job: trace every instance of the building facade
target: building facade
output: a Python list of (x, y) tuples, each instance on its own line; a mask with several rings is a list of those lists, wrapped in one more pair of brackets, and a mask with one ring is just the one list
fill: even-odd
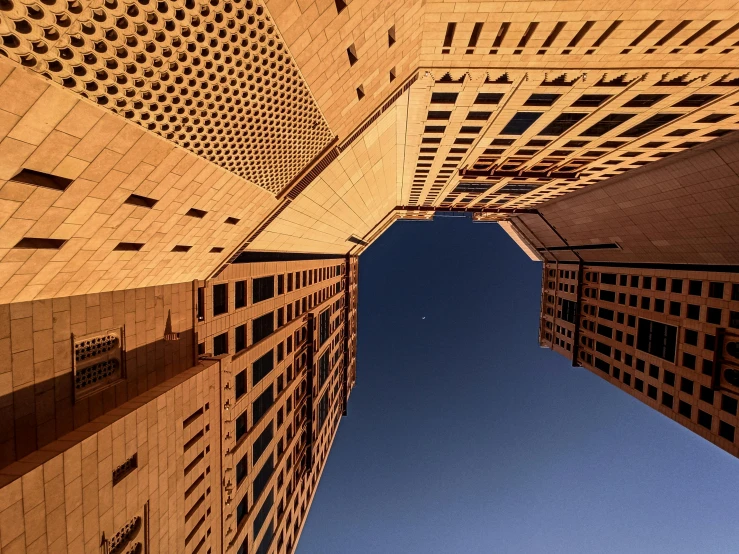
[[(493, 2), (417, 0), (136, 0), (0, 0), (0, 422), (0, 552), (246, 552), (293, 553), (338, 424), (356, 379), (358, 256), (398, 219), (430, 220), (437, 211), (470, 211), (476, 221), (500, 221), (524, 250), (558, 272), (578, 270), (576, 291), (614, 285), (591, 277), (614, 274), (631, 279), (702, 281), (701, 300), (655, 296), (648, 302), (681, 302), (680, 321), (622, 308), (622, 315), (677, 328), (675, 359), (640, 358), (658, 368), (659, 379), (650, 383), (665, 414), (687, 402), (695, 430), (728, 450), (732, 381), (713, 358), (714, 409), (660, 385), (663, 371), (691, 380), (684, 353), (709, 360), (706, 337), (730, 346), (737, 255), (737, 136), (739, 128), (739, 3), (668, 3), (652, 0), (616, 8), (598, 1)], [(582, 364), (596, 344), (589, 325), (577, 336), (544, 338)], [(612, 375), (636, 372), (597, 351)], [(657, 264), (688, 264), (667, 276)], [(687, 317), (693, 304), (711, 321)], [(555, 306), (567, 294), (555, 280)], [(627, 349), (599, 339), (614, 355)], [(573, 333), (578, 325), (546, 320)], [(710, 386), (702, 372), (693, 389)], [(626, 263), (620, 273), (600, 266)], [(673, 408), (663, 403), (662, 393), (673, 396)]]

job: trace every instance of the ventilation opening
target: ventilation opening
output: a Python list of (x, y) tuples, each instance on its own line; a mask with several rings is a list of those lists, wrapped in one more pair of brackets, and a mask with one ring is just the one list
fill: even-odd
[(389, 81), (392, 82), (396, 79), (396, 68), (394, 67), (390, 69), (389, 76)]
[(213, 247), (212, 249), (211, 247), (210, 253), (219, 253), (223, 252), (224, 248), (222, 247)]
[(356, 48), (354, 44), (351, 44), (347, 49), (347, 53), (349, 60), (350, 66), (352, 66), (358, 61), (358, 57), (356, 52)]
[(341, 13), (347, 7), (347, 3), (343, 0), (335, 0), (335, 4), (337, 11), (337, 13)]
[(568, 45), (568, 48), (572, 48), (576, 46), (579, 42), (586, 34), (594, 24), (596, 22), (590, 21), (586, 21), (581, 28), (575, 36)]
[(693, 21), (688, 20), (686, 21), (682, 21), (679, 23), (670, 31), (659, 40), (654, 46), (662, 46), (665, 44), (683, 29)]
[(197, 218), (203, 218), (208, 212), (206, 211), (193, 208), (192, 208), (184, 215)]
[(365, 91), (364, 93), (363, 85), (361, 85), (356, 89), (358, 100), (362, 100), (365, 96)]
[(135, 194), (131, 194), (124, 203), (139, 206), (150, 208), (154, 207), (159, 200)]
[(232, 217), (228, 217), (225, 221), (226, 224), (235, 225), (240, 221), (240, 219)]
[(192, 247), (193, 246), (185, 245), (175, 245), (171, 251), (172, 252), (188, 252)]
[(656, 20), (643, 32), (633, 41), (629, 45), (631, 48), (636, 46), (647, 37), (658, 27), (663, 23), (663, 20)]
[(64, 191), (73, 181), (73, 180), (50, 174), (28, 169), (24, 169), (10, 179), (10, 180), (15, 182), (57, 190)]
[(14, 248), (23, 249), (60, 249), (65, 244), (66, 240), (61, 239), (39, 238), (25, 237), (16, 244)]
[(447, 26), (446, 32), (443, 45), (442, 54), (446, 54), (450, 53), (450, 49), (454, 36), (456, 28), (456, 22), (450, 22)]
[(388, 31), (388, 47), (392, 47), (395, 43), (396, 41), (396, 37), (395, 26), (392, 26)]
[(470, 54), (474, 53), (474, 49), (477, 45), (480, 35), (484, 25), (485, 24), (481, 22), (477, 22), (479, 23), (475, 23), (473, 30), (468, 43), (468, 48), (465, 54)]
[(113, 249), (116, 251), (140, 251), (144, 244), (144, 243), (121, 242)]

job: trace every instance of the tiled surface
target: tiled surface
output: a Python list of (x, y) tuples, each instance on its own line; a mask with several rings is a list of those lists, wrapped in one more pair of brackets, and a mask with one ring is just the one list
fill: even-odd
[[(633, 176), (628, 175), (544, 205), (540, 209), (541, 215), (518, 215), (513, 220), (538, 248), (564, 245), (553, 229), (572, 246), (616, 242), (622, 249), (578, 251), (579, 256), (589, 263), (596, 261), (701, 264), (739, 264), (739, 253), (737, 211), (739, 207), (739, 139), (733, 136), (717, 141), (715, 146), (683, 154), (678, 158), (661, 163), (659, 167), (645, 168)], [(545, 254), (548, 260), (577, 260), (573, 253), (559, 251)]]
[[(134, 536), (131, 545), (148, 540), (145, 552), (193, 552), (183, 544), (186, 531), (185, 516), (193, 499), (186, 499), (187, 478), (184, 471), (189, 461), (183, 449), (189, 438), (182, 421), (194, 412), (203, 408), (202, 418), (212, 426), (218, 426), (217, 397), (218, 363), (195, 367), (121, 406), (114, 412), (98, 418), (40, 449), (33, 455), (0, 471), (0, 553), (7, 554), (24, 552), (73, 553), (99, 553), (104, 540), (110, 541), (133, 518), (142, 517), (144, 526)], [(201, 442), (203, 458), (189, 473), (195, 473), (207, 466), (217, 472), (219, 464), (216, 439), (206, 436)], [(205, 547), (220, 552), (220, 520), (213, 511), (204, 521), (201, 534), (208, 537)], [(139, 467), (113, 485), (113, 470), (136, 453)], [(214, 507), (218, 505), (220, 492), (217, 481), (207, 476), (209, 490), (204, 505)], [(205, 452), (206, 443), (214, 447)]]

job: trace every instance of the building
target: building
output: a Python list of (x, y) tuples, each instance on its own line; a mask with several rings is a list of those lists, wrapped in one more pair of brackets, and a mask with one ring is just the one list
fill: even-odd
[[(722, 282), (728, 296), (736, 259), (736, 132), (739, 128), (739, 70), (735, 61), (739, 28), (738, 2), (674, 5), (652, 0), (616, 9), (601, 2), (486, 3), (407, 0), (275, 0), (59, 1), (0, 0), (0, 421), (0, 489), (0, 552), (68, 552), (228, 552), (291, 553), (295, 548), (341, 414), (356, 379), (357, 257), (398, 219), (429, 220), (437, 211), (470, 211), (476, 221), (500, 222), (530, 255), (558, 271), (627, 275), (649, 269), (635, 264), (689, 264), (684, 281)], [(722, 446), (721, 422), (735, 426), (731, 419), (700, 404)], [(730, 322), (732, 307), (706, 295), (705, 311), (716, 308)], [(673, 205), (688, 188), (701, 201), (682, 201), (678, 220)], [(653, 227), (652, 211), (673, 224)], [(593, 209), (610, 211), (611, 217), (588, 218)]]

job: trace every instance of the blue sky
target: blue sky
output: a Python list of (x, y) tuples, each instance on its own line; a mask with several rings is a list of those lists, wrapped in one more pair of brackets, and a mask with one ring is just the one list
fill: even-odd
[(739, 535), (735, 507), (739, 492), (739, 461), (596, 376), (537, 344), (541, 265), (530, 261), (497, 225), (437, 216), (436, 222), (398, 222), (360, 257), (358, 380), (339, 430), (297, 550), (298, 554), (561, 553), (734, 553), (739, 551)]

